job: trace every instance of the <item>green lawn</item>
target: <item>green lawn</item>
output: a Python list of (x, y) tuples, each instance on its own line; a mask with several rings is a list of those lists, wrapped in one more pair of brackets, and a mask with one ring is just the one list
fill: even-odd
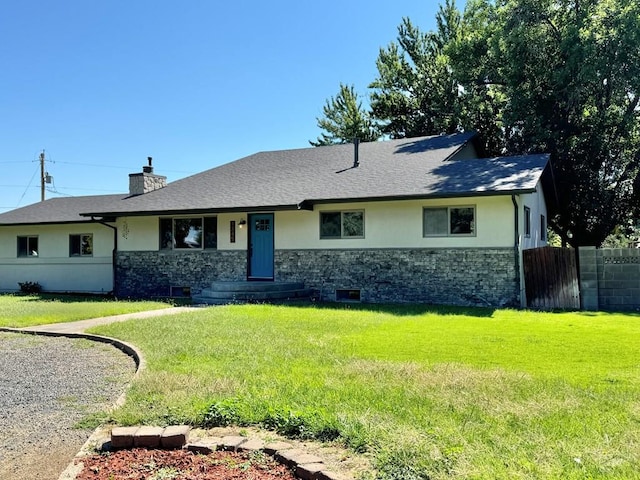
[(46, 294), (34, 295), (11, 295), (0, 295), (0, 327), (22, 327), (80, 320), (170, 307), (171, 305), (165, 302), (153, 301), (118, 301), (97, 297), (70, 296)]
[(141, 347), (149, 366), (131, 389), (125, 406), (114, 412), (114, 420), (122, 424), (187, 422), (196, 425), (259, 424), (293, 436), (339, 441), (356, 450), (371, 452), (380, 479), (611, 478), (640, 478), (640, 316), (597, 313), (538, 313), (507, 310), (406, 307), (303, 307), (255, 306), (217, 307), (175, 316), (114, 324), (93, 330), (98, 333), (117, 337)]

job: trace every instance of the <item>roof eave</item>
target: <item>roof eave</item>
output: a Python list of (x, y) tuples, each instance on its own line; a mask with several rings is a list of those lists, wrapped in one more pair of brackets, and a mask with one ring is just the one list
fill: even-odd
[(0, 227), (19, 226), (24, 226), (47, 225), (62, 225), (81, 224), (85, 224), (95, 222), (96, 220), (89, 218), (85, 219), (60, 221), (52, 221), (36, 222), (32, 221), (30, 222), (8, 223), (0, 223)]
[(80, 213), (81, 216), (96, 217), (114, 217), (157, 216), (199, 215), (207, 214), (230, 213), (259, 212), (295, 210), (302, 209), (301, 204), (291, 204), (289, 205), (273, 205), (255, 206), (225, 207), (221, 208), (217, 207), (190, 209), (165, 209), (138, 211), (104, 212)]
[(532, 193), (536, 191), (536, 188), (525, 188), (521, 189), (516, 189), (501, 191), (480, 191), (448, 193), (421, 194), (413, 195), (381, 196), (337, 198), (319, 199), (307, 199), (302, 203), (312, 205), (339, 203), (358, 203), (382, 201), (422, 200), (449, 198), (459, 198), (499, 196), (507, 196)]

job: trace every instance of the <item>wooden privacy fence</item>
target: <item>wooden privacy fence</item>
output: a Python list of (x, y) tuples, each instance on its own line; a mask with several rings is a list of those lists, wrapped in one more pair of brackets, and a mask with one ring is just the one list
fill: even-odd
[(523, 271), (524, 275), (527, 307), (538, 309), (580, 309), (580, 295), (576, 256), (575, 250), (570, 248), (547, 247), (523, 250)]

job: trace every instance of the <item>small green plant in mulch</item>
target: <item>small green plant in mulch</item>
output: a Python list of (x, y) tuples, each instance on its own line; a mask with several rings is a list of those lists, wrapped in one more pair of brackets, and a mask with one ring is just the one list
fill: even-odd
[(231, 425), (243, 425), (240, 414), (238, 411), (239, 401), (236, 399), (225, 399), (211, 404), (204, 416), (202, 423), (203, 427), (223, 427)]

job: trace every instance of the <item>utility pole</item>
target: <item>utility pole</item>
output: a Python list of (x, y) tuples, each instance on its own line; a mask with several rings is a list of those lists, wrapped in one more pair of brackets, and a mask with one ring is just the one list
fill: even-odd
[(45, 161), (45, 154), (44, 150), (43, 150), (39, 157), (40, 159), (40, 168), (41, 190), (41, 202), (45, 201), (45, 171), (44, 167)]

